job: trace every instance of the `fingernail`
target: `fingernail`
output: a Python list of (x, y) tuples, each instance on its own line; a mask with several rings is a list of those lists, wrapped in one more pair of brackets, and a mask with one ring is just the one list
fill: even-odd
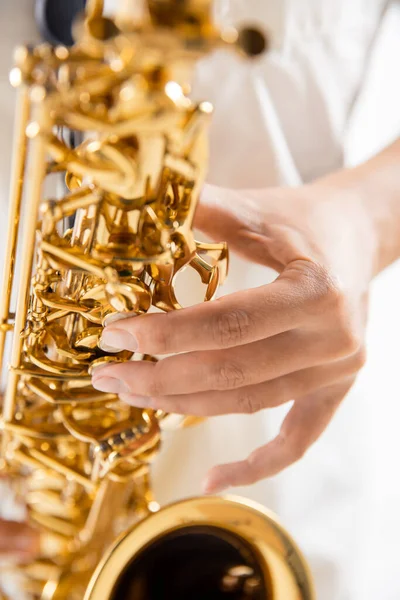
[(117, 313), (112, 313), (107, 316), (104, 321), (104, 326), (108, 326), (115, 322), (131, 318), (138, 316), (138, 313), (134, 312), (123, 313), (115, 312)]
[(102, 338), (101, 338), (98, 345), (102, 351), (111, 354), (116, 354), (121, 352), (125, 349), (121, 348), (116, 348), (112, 346), (107, 345), (103, 340)]
[(207, 476), (203, 481), (202, 486), (203, 491), (205, 495), (217, 494), (223, 491), (225, 488), (222, 484), (219, 485), (214, 482), (213, 482), (212, 478)]
[(202, 487), (204, 494), (208, 495), (208, 494), (212, 493), (212, 489), (211, 480), (207, 477), (203, 480), (202, 485)]
[(92, 379), (92, 385), (96, 390), (109, 393), (113, 393), (117, 394), (125, 392), (126, 393), (127, 391), (123, 382), (120, 380), (110, 377), (103, 376), (96, 379)]
[(104, 369), (108, 369), (112, 363), (105, 363), (101, 364), (95, 364), (90, 365), (90, 375), (92, 376), (92, 380), (99, 379), (100, 377), (100, 372)]
[(123, 350), (129, 350), (135, 352), (137, 349), (137, 343), (136, 339), (132, 335), (125, 331), (121, 330), (105, 328), (102, 334), (100, 342), (100, 347), (105, 351), (115, 352), (119, 352)]
[(120, 400), (132, 406), (145, 409), (148, 408), (152, 408), (152, 399), (148, 397), (138, 396), (133, 395), (129, 394), (120, 394)]

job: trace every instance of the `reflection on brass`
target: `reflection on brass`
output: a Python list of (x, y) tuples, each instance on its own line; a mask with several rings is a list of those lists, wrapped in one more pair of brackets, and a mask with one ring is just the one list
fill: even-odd
[[(130, 597), (136, 600), (168, 600), (168, 588), (194, 600), (202, 582), (225, 597), (223, 581), (228, 576), (239, 582), (240, 598), (287, 600), (312, 600), (313, 594), (307, 567), (293, 542), (270, 514), (246, 501), (205, 498), (186, 501), (159, 511), (152, 495), (148, 467), (158, 452), (164, 423), (178, 423), (172, 416), (128, 407), (113, 395), (94, 391), (90, 375), (93, 367), (111, 362), (154, 358), (125, 352), (111, 354), (99, 345), (104, 322), (131, 314), (144, 314), (153, 306), (165, 312), (181, 308), (174, 291), (176, 279), (185, 268), (194, 268), (204, 285), (204, 301), (212, 301), (227, 272), (228, 255), (225, 243), (196, 243), (192, 230), (194, 212), (207, 165), (207, 126), (213, 109), (208, 102), (193, 103), (189, 96), (191, 75), (197, 60), (219, 46), (240, 47), (240, 36), (233, 31), (219, 32), (211, 24), (209, 0), (148, 1), (148, 10), (139, 25), (117, 15), (115, 21), (104, 18), (101, 0), (87, 2), (87, 16), (76, 23), (77, 43), (70, 49), (45, 45), (17, 49), (11, 81), (18, 91), (18, 101), (7, 257), (0, 309), (0, 356), (2, 364), (7, 334), (11, 342), (11, 356), (1, 418), (3, 470), (22, 482), (30, 520), (42, 533), (42, 555), (22, 571), (25, 589), (35, 600), (107, 600)], [(151, 585), (163, 576), (164, 592)], [(219, 562), (209, 560), (217, 547)], [(114, 544), (118, 534), (135, 525)], [(150, 570), (157, 558), (159, 567), (155, 573)]]

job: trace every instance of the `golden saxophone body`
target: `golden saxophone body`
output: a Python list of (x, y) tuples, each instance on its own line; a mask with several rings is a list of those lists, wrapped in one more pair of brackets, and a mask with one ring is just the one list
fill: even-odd
[[(232, 498), (194, 498), (160, 510), (151, 493), (149, 466), (159, 449), (162, 431), (171, 415), (128, 407), (114, 395), (97, 392), (91, 385), (91, 369), (113, 361), (156, 359), (124, 352), (109, 354), (98, 343), (106, 320), (148, 311), (152, 306), (165, 312), (181, 308), (174, 291), (176, 278), (185, 267), (195, 269), (204, 285), (204, 300), (212, 300), (227, 271), (227, 245), (196, 243), (192, 231), (192, 221), (207, 162), (207, 125), (213, 108), (208, 102), (193, 104), (188, 95), (190, 79), (196, 60), (222, 43), (235, 40), (232, 30), (222, 37), (210, 22), (210, 0), (148, 0), (146, 16), (139, 22), (105, 19), (101, 0), (88, 2), (86, 18), (76, 24), (78, 42), (71, 48), (44, 46), (17, 49), (11, 81), (19, 91), (7, 253), (0, 311), (0, 348), (2, 362), (8, 337), (11, 343), (10, 360), (1, 418), (2, 470), (21, 484), (30, 522), (42, 531), (41, 556), (29, 565), (14, 568), (23, 578), (25, 592), (34, 600), (194, 600), (198, 599), (313, 600), (314, 594), (308, 570), (300, 551), (272, 514), (249, 502)], [(56, 186), (61, 175), (66, 184)]]

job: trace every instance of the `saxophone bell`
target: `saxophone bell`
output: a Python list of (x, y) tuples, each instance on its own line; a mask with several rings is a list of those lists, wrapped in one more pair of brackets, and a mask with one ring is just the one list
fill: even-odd
[(313, 596), (308, 568), (298, 548), (273, 514), (256, 504), (243, 499), (206, 497), (186, 500), (169, 506), (141, 522), (117, 541), (105, 556), (96, 571), (86, 593), (85, 600), (163, 600), (170, 598), (176, 600), (200, 600), (204, 598), (216, 600), (311, 600)]

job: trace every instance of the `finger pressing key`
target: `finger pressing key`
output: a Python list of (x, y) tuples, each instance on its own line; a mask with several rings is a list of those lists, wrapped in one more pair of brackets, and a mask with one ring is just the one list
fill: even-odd
[(112, 322), (105, 327), (101, 340), (102, 347), (135, 351), (145, 354), (160, 355), (188, 352), (196, 350), (215, 350), (234, 347), (268, 338), (297, 327), (301, 321), (299, 307), (307, 300), (298, 293), (295, 285), (289, 286), (285, 279), (279, 279), (272, 284), (253, 290), (241, 291), (211, 303), (207, 303), (164, 314), (149, 314)]

